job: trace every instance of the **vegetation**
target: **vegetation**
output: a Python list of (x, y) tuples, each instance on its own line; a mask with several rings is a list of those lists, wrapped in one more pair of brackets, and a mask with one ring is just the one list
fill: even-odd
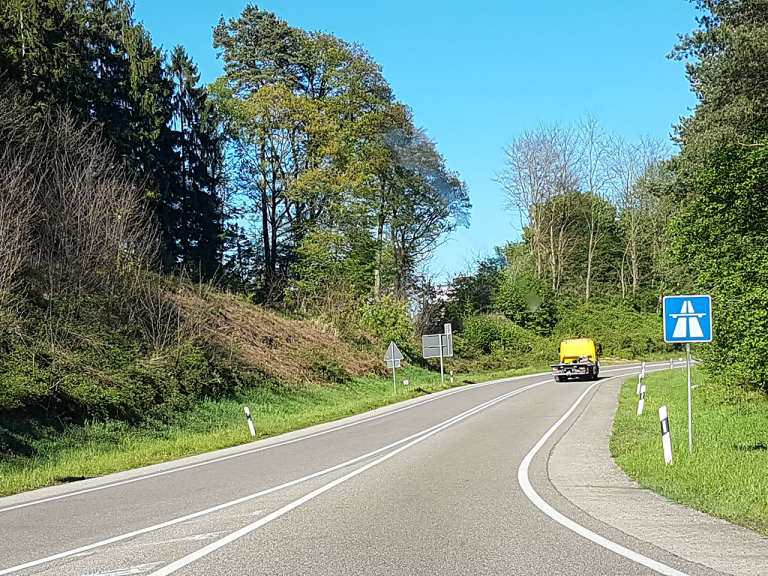
[[(330, 34), (299, 29), (254, 5), (214, 27), (213, 43), (224, 62), (224, 75), (209, 86), (201, 86), (196, 66), (179, 45), (166, 55), (134, 16), (127, 0), (13, 0), (0, 4), (0, 465), (9, 491), (146, 463), (243, 441), (240, 405), (249, 402), (262, 434), (271, 434), (391, 402), (380, 356), (391, 339), (404, 351), (420, 390), (430, 391), (437, 363), (420, 359), (420, 336), (451, 322), (456, 336), (452, 368), (465, 374), (547, 366), (563, 337), (595, 336), (608, 358), (649, 358), (675, 350), (660, 341), (662, 295), (707, 292), (714, 300), (715, 340), (700, 350), (712, 390), (713, 413), (751, 411), (751, 399), (768, 390), (766, 192), (768, 9), (750, 0), (698, 0), (701, 27), (682, 38), (670, 57), (687, 59), (689, 79), (701, 102), (676, 129), (675, 151), (647, 138), (630, 143), (605, 132), (593, 116), (569, 125), (542, 125), (525, 130), (507, 146), (498, 182), (522, 224), (523, 237), (500, 248), (447, 286), (437, 287), (422, 266), (455, 228), (469, 225), (470, 193), (404, 104), (396, 99), (379, 66), (367, 51)], [(129, 456), (114, 460), (115, 445)], [(732, 405), (716, 399), (727, 390)]]
[[(622, 388), (619, 407), (611, 439), (611, 452), (620, 466), (643, 486), (658, 492), (671, 499), (718, 517), (768, 535), (768, 488), (763, 480), (768, 462), (768, 398), (762, 392), (746, 392), (741, 388), (717, 384), (694, 367), (693, 382), (697, 387), (693, 392), (693, 454), (688, 450), (686, 369), (650, 374), (643, 380), (647, 387), (645, 409), (642, 416), (637, 416), (636, 380), (626, 381)], [(674, 462), (669, 466), (665, 464), (659, 430), (658, 408), (664, 404), (668, 407)]]
[[(334, 386), (312, 387), (286, 387), (253, 374), (238, 396), (224, 400), (206, 400), (183, 414), (173, 413), (146, 421), (140, 427), (118, 420), (89, 421), (85, 426), (67, 429), (64, 433), (53, 427), (40, 427), (36, 421), (0, 418), (0, 434), (25, 438), (31, 457), (17, 456), (0, 460), (0, 496), (60, 483), (69, 482), (215, 450), (252, 441), (243, 410), (244, 404), (250, 408), (259, 439), (357, 414), (396, 402), (452, 387), (448, 380), (441, 386), (439, 374), (416, 367), (404, 367), (398, 374), (400, 378), (409, 380), (409, 387), (399, 386), (395, 396), (391, 378), (351, 378)], [(468, 382), (526, 374), (531, 369), (464, 374), (455, 381), (456, 387)]]

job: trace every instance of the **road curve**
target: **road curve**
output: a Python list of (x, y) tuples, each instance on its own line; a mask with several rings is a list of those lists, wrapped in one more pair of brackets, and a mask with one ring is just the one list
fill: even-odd
[(634, 575), (659, 574), (699, 576), (719, 574), (616, 530), (577, 509), (550, 484), (546, 467), (549, 452), (603, 382), (637, 373), (637, 366), (604, 367), (601, 382), (556, 382), (542, 374), (462, 387), (395, 405), (360, 416), (220, 452), (135, 471), (0, 499), (0, 574), (48, 574), (62, 576), (286, 574), (427, 574)]

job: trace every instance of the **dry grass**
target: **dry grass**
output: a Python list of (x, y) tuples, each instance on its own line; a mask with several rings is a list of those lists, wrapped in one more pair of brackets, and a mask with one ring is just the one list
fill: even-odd
[(383, 373), (384, 364), (373, 351), (361, 351), (341, 339), (337, 330), (329, 325), (317, 320), (299, 320), (287, 318), (236, 297), (211, 291), (205, 294), (196, 294), (185, 291), (173, 296), (186, 323), (194, 328), (198, 336), (221, 348), (229, 350), (231, 355), (273, 376), (283, 383), (293, 385), (324, 384), (322, 378), (318, 376), (317, 362), (331, 362), (337, 364), (350, 376), (362, 376)]

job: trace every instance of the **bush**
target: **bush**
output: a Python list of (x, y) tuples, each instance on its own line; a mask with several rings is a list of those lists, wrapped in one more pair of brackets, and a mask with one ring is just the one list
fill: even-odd
[(507, 274), (499, 286), (498, 291), (494, 298), (494, 308), (503, 313), (505, 317), (522, 327), (541, 335), (549, 335), (557, 322), (557, 311), (551, 291), (547, 286), (545, 281), (535, 278), (529, 274), (519, 274), (515, 276)]
[(461, 336), (464, 343), (469, 346), (477, 349), (483, 353), (490, 354), (510, 353), (518, 355), (524, 355), (530, 353), (534, 344), (539, 338), (534, 334), (502, 316), (485, 315), (483, 316), (476, 316), (465, 319)]
[(662, 319), (659, 315), (645, 312), (639, 312), (620, 304), (597, 303), (591, 302), (585, 305), (561, 305), (559, 312), (560, 320), (556, 326), (553, 334), (558, 340), (580, 337), (590, 337), (602, 344), (604, 356), (623, 358), (639, 358), (663, 352), (670, 352), (676, 348), (663, 342)]

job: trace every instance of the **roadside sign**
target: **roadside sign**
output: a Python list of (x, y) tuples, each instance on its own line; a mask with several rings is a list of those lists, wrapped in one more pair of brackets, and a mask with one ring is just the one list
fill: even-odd
[(396, 368), (401, 367), (401, 360), (405, 358), (396, 345), (392, 340), (383, 360), (387, 363), (387, 367), (393, 370), (393, 379), (394, 393), (397, 394), (396, 377)]
[(453, 356), (453, 347), (452, 328), (450, 323), (444, 324), (445, 334), (422, 335), (422, 343), (423, 355), (424, 359), (440, 357), (441, 382), (444, 383), (444, 367), (443, 358), (449, 356)]
[(670, 343), (686, 343), (687, 373), (689, 450), (692, 452), (693, 443), (692, 412), (691, 357), (691, 343), (702, 342), (711, 342), (713, 334), (713, 321), (711, 297), (707, 295), (688, 295), (684, 296), (666, 296), (663, 300), (663, 321), (664, 341)]
[[(392, 341), (384, 358), (384, 360), (388, 362), (391, 361), (398, 361), (398, 365), (395, 367), (399, 367), (399, 361), (405, 358), (404, 357), (396, 345), (394, 341)], [(390, 368), (393, 366), (389, 366)]]
[(435, 358), (440, 357), (453, 356), (453, 347), (452, 334), (437, 334), (433, 335), (422, 335), (423, 357), (426, 358)]
[(710, 295), (690, 295), (686, 296), (666, 296), (663, 300), (664, 341), (670, 343), (682, 343), (711, 342), (713, 333), (712, 304)]

